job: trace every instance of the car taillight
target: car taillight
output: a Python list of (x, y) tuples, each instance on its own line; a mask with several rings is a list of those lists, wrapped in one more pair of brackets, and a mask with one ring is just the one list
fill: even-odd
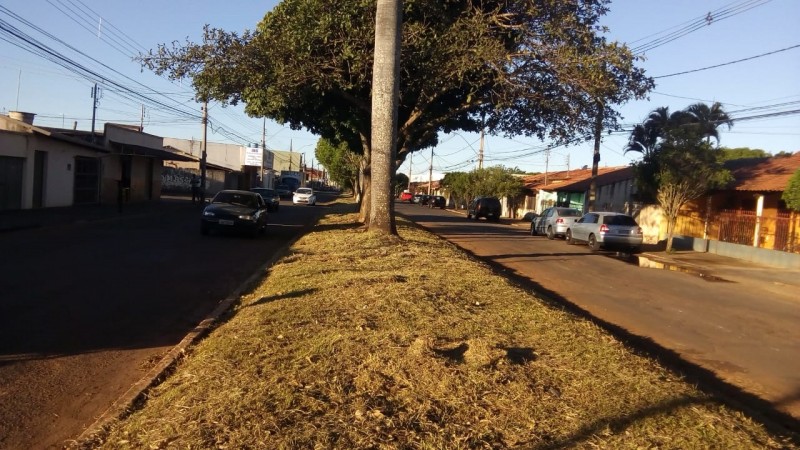
[(607, 225), (606, 224), (602, 224), (600, 227), (599, 232), (601, 233), (605, 233), (609, 231), (609, 229)]
[(564, 223), (564, 222), (563, 218), (558, 218), (556, 221), (556, 223)]

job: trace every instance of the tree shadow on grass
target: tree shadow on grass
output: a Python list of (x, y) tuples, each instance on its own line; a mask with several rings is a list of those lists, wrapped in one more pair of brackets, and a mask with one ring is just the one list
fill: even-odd
[(629, 427), (639, 421), (652, 417), (666, 415), (673, 411), (694, 405), (713, 405), (722, 403), (711, 399), (694, 396), (677, 398), (639, 409), (617, 417), (600, 418), (584, 426), (571, 435), (543, 444), (532, 447), (538, 450), (545, 450), (582, 447), (587, 444), (586, 440), (601, 433), (608, 428), (615, 434), (622, 433)]
[(243, 306), (246, 307), (253, 307), (262, 305), (270, 303), (276, 301), (302, 297), (308, 295), (312, 295), (320, 290), (316, 288), (310, 288), (281, 294), (273, 296), (266, 296), (259, 299), (253, 302)]
[(352, 223), (330, 224), (326, 224), (318, 225), (312, 230), (315, 232), (338, 231), (345, 230), (349, 230), (361, 228), (365, 225), (357, 222)]

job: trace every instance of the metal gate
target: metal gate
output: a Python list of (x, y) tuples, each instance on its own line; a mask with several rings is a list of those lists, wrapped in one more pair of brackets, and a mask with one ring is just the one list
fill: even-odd
[(74, 187), (74, 204), (86, 204), (97, 203), (99, 198), (99, 158), (94, 158), (75, 156)]

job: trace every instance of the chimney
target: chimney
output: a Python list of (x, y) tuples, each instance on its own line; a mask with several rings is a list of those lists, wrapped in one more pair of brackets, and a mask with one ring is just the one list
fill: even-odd
[(9, 111), (8, 116), (13, 119), (21, 121), (29, 125), (33, 125), (33, 121), (36, 114), (32, 113), (16, 111)]

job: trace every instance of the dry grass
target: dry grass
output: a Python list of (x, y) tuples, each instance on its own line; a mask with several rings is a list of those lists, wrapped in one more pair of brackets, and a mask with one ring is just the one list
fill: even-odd
[(549, 306), (495, 274), (454, 247), (401, 221), (399, 240), (378, 237), (355, 226), (353, 214), (329, 214), (314, 231), (297, 242), (254, 291), (242, 298), (227, 320), (185, 358), (172, 376), (151, 392), (147, 403), (106, 435), (102, 448), (359, 449), (631, 448), (796, 448), (797, 436), (771, 436), (761, 425), (719, 403), (647, 358), (639, 357), (595, 325)]

